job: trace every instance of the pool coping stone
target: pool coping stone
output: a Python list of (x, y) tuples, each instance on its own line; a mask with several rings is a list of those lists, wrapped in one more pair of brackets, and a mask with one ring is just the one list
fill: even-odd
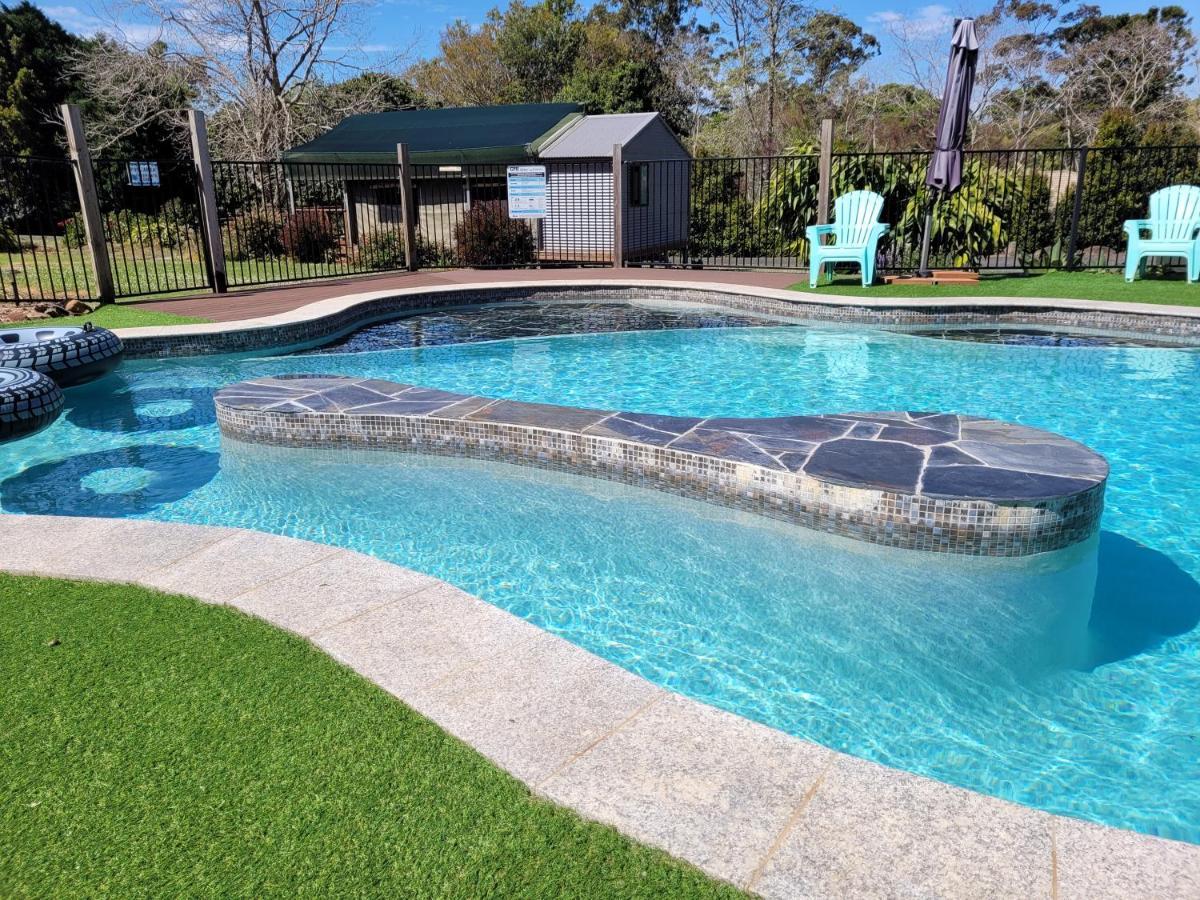
[(514, 281), (490, 281), (482, 274), (478, 282), (342, 293), (283, 313), (224, 322), (117, 329), (129, 358), (296, 350), (320, 346), (364, 326), (418, 312), (495, 303), (530, 301), (651, 300), (698, 304), (803, 322), (884, 325), (899, 328), (954, 325), (1013, 324), (1132, 332), (1193, 340), (1200, 339), (1200, 308), (1084, 300), (992, 297), (888, 298), (830, 296), (747, 285), (640, 279), (635, 277)]
[[(1054, 815), (856, 758), (797, 738), (665, 690), (447, 583), (352, 551), (237, 528), (130, 520), (0, 514), (0, 569), (14, 573), (139, 584), (230, 606), (298, 634), (472, 746), (544, 797), (686, 860), (711, 875), (768, 898), (850, 896), (1119, 898), (1200, 896), (1200, 846)], [(368, 604), (345, 606), (342, 578), (369, 584), (374, 596)]]

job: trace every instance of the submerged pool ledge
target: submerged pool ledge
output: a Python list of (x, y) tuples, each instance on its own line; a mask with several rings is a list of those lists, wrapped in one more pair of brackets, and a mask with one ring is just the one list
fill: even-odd
[(473, 396), (380, 380), (303, 375), (265, 378), (230, 385), (215, 395), (217, 419), (223, 435), (242, 441), (292, 447), (356, 447), (465, 456), (552, 469), (632, 484), (717, 504), (872, 543), (914, 550), (1014, 558), (1063, 548), (1090, 538), (1098, 530), (1109, 467), (1103, 457), (1081, 444), (1058, 435), (1024, 426), (953, 414), (893, 412), (759, 418), (696, 418), (586, 409)]

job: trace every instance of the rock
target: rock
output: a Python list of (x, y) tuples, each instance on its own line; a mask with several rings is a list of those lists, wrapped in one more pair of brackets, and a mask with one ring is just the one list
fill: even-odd
[(0, 323), (17, 323), (55, 318), (69, 315), (67, 309), (56, 303), (41, 302), (30, 304), (0, 304)]
[(79, 316), (88, 315), (95, 311), (96, 304), (89, 303), (78, 299), (71, 299), (66, 302), (63, 307), (67, 313), (73, 316)]

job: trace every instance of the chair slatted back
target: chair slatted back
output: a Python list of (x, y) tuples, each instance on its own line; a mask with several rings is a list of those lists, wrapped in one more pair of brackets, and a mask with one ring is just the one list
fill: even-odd
[(834, 204), (834, 231), (835, 241), (838, 246), (864, 246), (869, 240), (873, 227), (877, 224), (884, 205), (884, 198), (875, 192), (862, 190), (850, 192), (837, 197)]
[(1183, 241), (1192, 239), (1200, 225), (1200, 187), (1189, 185), (1173, 185), (1153, 193), (1149, 201), (1149, 216), (1153, 241)]

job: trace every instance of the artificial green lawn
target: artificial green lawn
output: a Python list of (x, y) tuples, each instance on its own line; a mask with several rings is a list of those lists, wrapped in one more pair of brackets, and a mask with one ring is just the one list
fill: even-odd
[(709, 880), (696, 870), (543, 801), (464, 745), (302, 640), (231, 610), (131, 587), (0, 576), (0, 896), (160, 896), (685, 897), (740, 896), (733, 888)]
[[(978, 284), (916, 285), (894, 284), (888, 285), (878, 284), (864, 290), (857, 274), (839, 274), (833, 284), (817, 287), (815, 293), (906, 298), (915, 297), (990, 296), (1063, 298), (1200, 306), (1200, 284), (1188, 284), (1182, 277), (1152, 276), (1129, 283), (1124, 282), (1123, 275), (1106, 272), (1055, 272), (1034, 275), (983, 276)], [(791, 286), (793, 290), (810, 291), (805, 281)]]
[(20, 328), (25, 327), (79, 325), (89, 321), (97, 326), (111, 329), (144, 326), (193, 324), (209, 321), (202, 318), (184, 316), (143, 308), (135, 304), (123, 303), (111, 303), (98, 307), (94, 313), (82, 316), (73, 316), (12, 323), (0, 323), (0, 328)]

